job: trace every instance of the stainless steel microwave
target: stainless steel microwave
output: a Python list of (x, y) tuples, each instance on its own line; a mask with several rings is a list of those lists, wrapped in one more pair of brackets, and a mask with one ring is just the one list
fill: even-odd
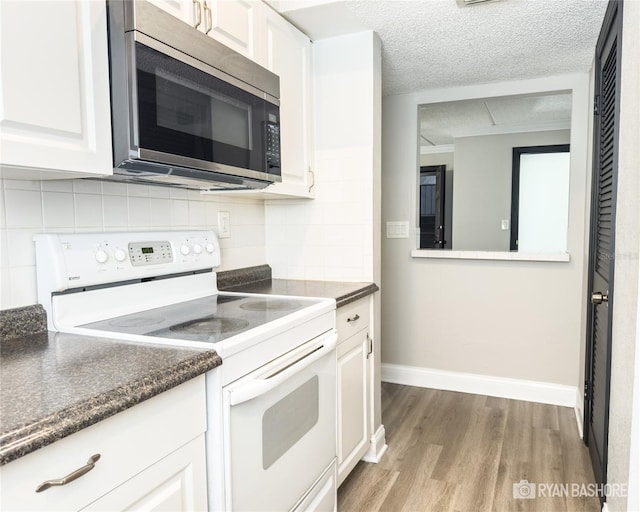
[(263, 188), (275, 181), (281, 181), (279, 98), (279, 80), (278, 76), (214, 40), (198, 30), (143, 0), (108, 0), (108, 18), (114, 172), (112, 179), (170, 185), (198, 189), (230, 189)]

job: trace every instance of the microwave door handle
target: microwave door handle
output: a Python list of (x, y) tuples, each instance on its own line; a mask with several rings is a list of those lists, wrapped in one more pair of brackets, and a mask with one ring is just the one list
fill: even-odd
[(289, 367), (273, 376), (262, 379), (255, 379), (248, 382), (235, 389), (231, 390), (229, 399), (231, 406), (238, 405), (263, 395), (274, 389), (297, 373), (303, 370), (335, 349), (337, 342), (338, 336), (334, 333), (324, 341), (323, 345)]

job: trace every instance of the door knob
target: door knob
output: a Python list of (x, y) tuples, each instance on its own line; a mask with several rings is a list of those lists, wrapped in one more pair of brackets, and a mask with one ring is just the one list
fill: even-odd
[(604, 302), (608, 302), (609, 297), (608, 296), (608, 292), (604, 294), (601, 292), (593, 292), (591, 298), (591, 303), (595, 305), (596, 305), (600, 304)]

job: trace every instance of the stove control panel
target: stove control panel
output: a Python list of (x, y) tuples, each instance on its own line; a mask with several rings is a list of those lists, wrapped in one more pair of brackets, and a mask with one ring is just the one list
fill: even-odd
[(173, 256), (171, 244), (167, 241), (160, 241), (156, 242), (133, 242), (128, 244), (130, 258), (132, 266), (151, 265), (165, 263), (171, 263), (173, 260)]
[(43, 300), (52, 293), (69, 289), (113, 283), (202, 270), (214, 269), (220, 265), (220, 249), (216, 235), (211, 231), (193, 231), (106, 233), (65, 233), (36, 235), (36, 268), (39, 300)]

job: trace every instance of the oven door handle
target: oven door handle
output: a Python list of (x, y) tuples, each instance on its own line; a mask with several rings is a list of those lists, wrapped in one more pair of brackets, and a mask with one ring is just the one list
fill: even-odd
[(255, 379), (248, 382), (235, 389), (230, 390), (229, 402), (231, 406), (238, 405), (263, 395), (275, 388), (290, 378), (297, 373), (303, 370), (335, 349), (339, 335), (335, 333), (326, 338), (324, 342), (321, 346), (283, 370), (271, 376), (261, 379)]

